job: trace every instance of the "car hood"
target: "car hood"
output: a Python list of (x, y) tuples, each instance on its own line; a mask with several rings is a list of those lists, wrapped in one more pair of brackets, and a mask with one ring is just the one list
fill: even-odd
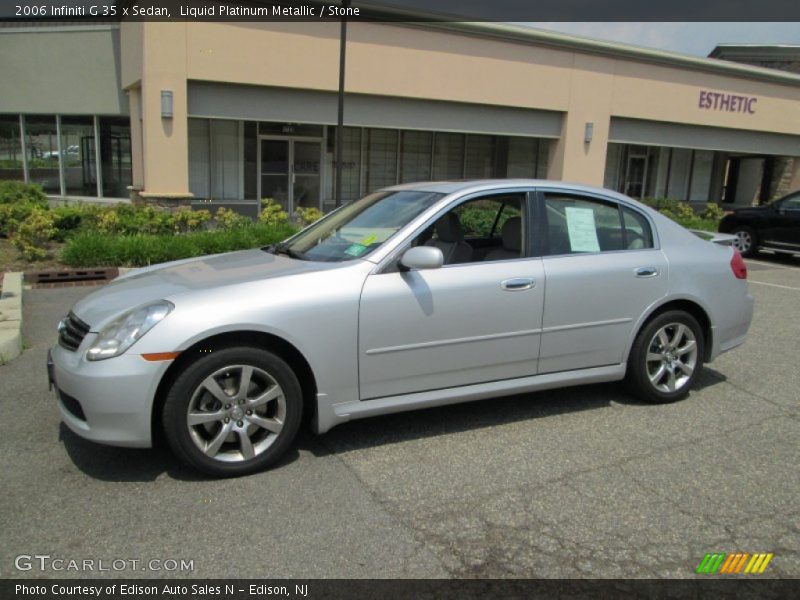
[(79, 301), (73, 308), (73, 313), (90, 326), (92, 331), (96, 331), (111, 319), (128, 310), (147, 303), (174, 297), (184, 293), (334, 268), (346, 263), (328, 263), (301, 261), (281, 255), (276, 255), (256, 249), (176, 261), (133, 270), (123, 275)]

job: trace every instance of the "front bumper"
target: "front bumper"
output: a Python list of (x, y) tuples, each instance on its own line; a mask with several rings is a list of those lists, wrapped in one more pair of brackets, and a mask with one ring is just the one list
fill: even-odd
[[(76, 434), (91, 441), (110, 445), (132, 447), (152, 447), (151, 419), (153, 400), (160, 381), (170, 362), (148, 362), (137, 354), (128, 354), (101, 361), (86, 361), (83, 351), (71, 352), (56, 344), (48, 353), (48, 377), (51, 387), (55, 388), (59, 408), (63, 422)], [(94, 335), (89, 333), (82, 347)]]

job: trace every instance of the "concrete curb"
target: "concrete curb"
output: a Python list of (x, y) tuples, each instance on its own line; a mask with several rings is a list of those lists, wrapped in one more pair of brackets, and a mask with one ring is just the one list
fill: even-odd
[(3, 278), (2, 292), (0, 296), (0, 364), (6, 363), (20, 355), (22, 348), (22, 338), (21, 334), (22, 324), (22, 292), (23, 272), (6, 272)]

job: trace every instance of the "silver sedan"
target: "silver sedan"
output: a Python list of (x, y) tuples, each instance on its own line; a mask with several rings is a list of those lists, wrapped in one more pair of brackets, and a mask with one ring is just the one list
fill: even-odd
[(305, 414), (317, 434), (352, 419), (563, 386), (623, 380), (643, 402), (673, 402), (687, 395), (705, 363), (743, 343), (753, 312), (744, 263), (725, 235), (702, 239), (642, 204), (608, 190), (538, 180), (416, 183), (383, 189), (342, 207), (284, 242), (265, 248), (180, 261), (131, 271), (78, 302), (59, 325), (59, 338), (47, 362), (64, 423), (81, 437), (107, 444), (148, 448), (161, 435), (183, 462), (210, 475), (229, 476), (253, 472), (273, 464), (293, 442)]

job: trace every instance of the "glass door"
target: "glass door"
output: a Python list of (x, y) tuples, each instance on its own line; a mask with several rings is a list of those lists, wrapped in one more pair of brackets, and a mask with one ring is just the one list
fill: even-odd
[(286, 210), (290, 211), (290, 189), (289, 185), (290, 173), (290, 141), (278, 139), (260, 139), (260, 178), (259, 199), (270, 198), (277, 202)]
[(293, 210), (300, 207), (307, 208), (311, 207), (320, 208), (320, 201), (321, 145), (320, 141), (306, 141), (292, 140), (293, 157), (292, 166), (293, 183), (292, 190)]
[(641, 198), (646, 188), (647, 168), (647, 155), (629, 155), (627, 164), (625, 188), (625, 194), (634, 198)]
[(321, 140), (304, 140), (288, 138), (261, 138), (259, 148), (260, 156), (259, 160), (260, 170), (259, 181), (260, 185), (259, 198), (271, 198), (282, 206), (289, 213), (300, 207), (306, 208), (311, 207), (320, 208), (322, 145)]

